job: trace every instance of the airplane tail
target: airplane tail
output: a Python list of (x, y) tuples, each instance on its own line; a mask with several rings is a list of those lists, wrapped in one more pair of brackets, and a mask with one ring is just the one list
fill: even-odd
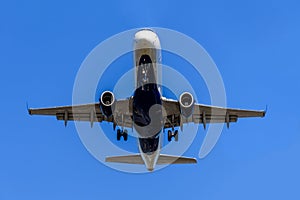
[[(197, 161), (195, 158), (185, 157), (174, 156), (161, 154), (158, 159), (156, 164), (190, 164), (197, 163)], [(116, 156), (110, 157), (106, 157), (106, 162), (124, 163), (129, 164), (144, 164), (144, 162), (140, 154), (133, 154), (135, 155)]]

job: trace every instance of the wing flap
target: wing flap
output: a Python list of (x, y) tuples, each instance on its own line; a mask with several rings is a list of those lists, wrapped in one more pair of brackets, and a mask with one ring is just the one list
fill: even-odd
[(214, 116), (223, 116), (223, 118), (226, 114), (227, 113), (231, 116), (236, 116), (237, 118), (250, 117), (264, 117), (265, 115), (265, 111), (263, 110), (247, 110), (243, 109), (225, 108), (219, 107), (201, 104), (196, 104), (195, 114), (203, 114), (204, 111), (209, 117), (209, 115)]
[(133, 123), (132, 122), (132, 113), (131, 102), (130, 104), (131, 99), (126, 99), (124, 100), (120, 100), (116, 101), (116, 107), (112, 117), (107, 118), (102, 114), (99, 103), (95, 103), (79, 105), (67, 106), (54, 107), (44, 108), (40, 108), (28, 109), (29, 115), (37, 115), (56, 116), (57, 120), (72, 121), (77, 121), (100, 122), (105, 121), (110, 122), (114, 122), (116, 125), (131, 128)]
[(198, 123), (224, 123), (237, 122), (238, 118), (255, 117), (264, 117), (266, 112), (263, 110), (248, 110), (242, 109), (224, 108), (220, 107), (201, 104), (194, 104), (194, 111), (191, 117), (187, 118), (182, 118), (180, 108), (179, 102), (175, 100), (163, 98), (164, 116), (166, 120), (164, 128), (170, 128), (180, 126), (185, 123), (191, 123), (189, 122)]

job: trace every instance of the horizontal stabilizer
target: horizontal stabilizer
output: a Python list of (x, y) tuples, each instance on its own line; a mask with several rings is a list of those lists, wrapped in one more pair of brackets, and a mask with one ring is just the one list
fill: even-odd
[[(174, 156), (161, 154), (158, 159), (156, 164), (190, 164), (197, 163), (197, 161), (195, 158), (183, 157)], [(144, 164), (144, 162), (140, 154), (133, 154), (135, 155), (116, 156), (110, 157), (106, 157), (106, 162), (122, 163), (131, 164)]]
[(106, 160), (104, 161), (109, 162), (121, 163), (134, 164), (144, 164), (144, 162), (141, 156), (139, 155), (141, 154), (136, 154), (132, 155), (118, 156), (109, 157), (106, 157)]
[(174, 156), (161, 154), (158, 159), (157, 164), (190, 164), (197, 163), (197, 160), (195, 158), (183, 157)]

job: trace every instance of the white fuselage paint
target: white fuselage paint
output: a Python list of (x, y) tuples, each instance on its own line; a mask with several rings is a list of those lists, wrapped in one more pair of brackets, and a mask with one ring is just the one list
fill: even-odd
[[(137, 68), (139, 65), (139, 61), (142, 55), (149, 55), (153, 63), (154, 72), (156, 77), (156, 83), (160, 83), (161, 81), (161, 70), (159, 66), (157, 66), (161, 64), (161, 48), (159, 39), (156, 33), (151, 30), (147, 29), (142, 29), (135, 34), (134, 41), (134, 52), (135, 74), (135, 86), (137, 89), (137, 84), (139, 80), (137, 80)], [(138, 145), (141, 156), (148, 170), (151, 171), (153, 170), (157, 162), (160, 152), (162, 144), (163, 135), (160, 132), (159, 143), (157, 150), (151, 153), (152, 154), (143, 153), (138, 139)], [(158, 90), (161, 91), (161, 88)]]

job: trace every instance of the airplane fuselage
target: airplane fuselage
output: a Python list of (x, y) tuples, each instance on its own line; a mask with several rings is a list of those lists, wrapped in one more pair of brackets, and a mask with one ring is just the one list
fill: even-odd
[(156, 34), (152, 30), (144, 29), (135, 34), (134, 43), (135, 78), (135, 90), (133, 98), (133, 116), (134, 128), (138, 135), (139, 150), (148, 170), (153, 171), (160, 153), (161, 146), (162, 144), (160, 135), (162, 131), (163, 126), (162, 103), (160, 89), (158, 83), (159, 76), (158, 69), (158, 65), (160, 64), (161, 54), (160, 42)]

